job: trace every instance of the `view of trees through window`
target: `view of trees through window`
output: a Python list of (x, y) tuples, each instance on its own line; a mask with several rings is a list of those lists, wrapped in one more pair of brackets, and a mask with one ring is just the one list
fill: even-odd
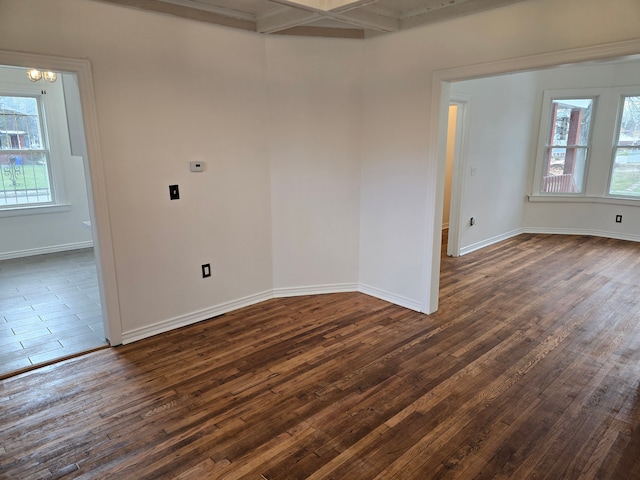
[(50, 174), (48, 157), (44, 139), (37, 97), (17, 96), (0, 96), (0, 207), (16, 205), (46, 203), (52, 201)]
[(619, 132), (615, 148), (614, 162), (609, 190), (609, 195), (640, 197), (640, 96), (626, 96), (624, 100), (622, 114), (620, 120)]

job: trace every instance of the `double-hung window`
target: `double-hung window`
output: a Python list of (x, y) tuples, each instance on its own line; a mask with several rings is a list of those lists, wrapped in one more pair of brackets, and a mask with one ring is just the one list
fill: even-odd
[(0, 95), (0, 209), (16, 207), (33, 206), (53, 203), (54, 197), (53, 186), (47, 137), (43, 119), (41, 97), (36, 95)]
[(640, 96), (623, 96), (622, 106), (617, 127), (613, 156), (613, 163), (609, 185), (609, 195), (640, 198)]
[(591, 127), (595, 98), (551, 98), (547, 105), (548, 111), (548, 121), (546, 141), (544, 148), (542, 167), (542, 177), (540, 181), (540, 193), (547, 194), (581, 194), (584, 190), (586, 172), (590, 146)]

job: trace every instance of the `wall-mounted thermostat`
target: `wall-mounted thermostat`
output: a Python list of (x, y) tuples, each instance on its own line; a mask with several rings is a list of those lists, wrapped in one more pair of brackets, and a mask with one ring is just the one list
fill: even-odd
[(190, 164), (190, 171), (193, 172), (203, 172), (205, 167), (205, 163), (200, 161), (191, 161)]

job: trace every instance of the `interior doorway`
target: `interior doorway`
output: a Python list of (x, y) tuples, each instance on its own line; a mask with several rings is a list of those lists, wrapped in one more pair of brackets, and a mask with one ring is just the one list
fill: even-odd
[(465, 126), (468, 97), (453, 97), (449, 103), (446, 146), (446, 155), (444, 177), (444, 188), (442, 230), (442, 250), (446, 255), (456, 257), (460, 255), (459, 245), (460, 223), (461, 214), (460, 210), (462, 202), (464, 174), (463, 155), (465, 140)]
[(122, 343), (122, 332), (112, 239), (102, 156), (101, 152), (91, 65), (88, 60), (0, 50), (0, 65), (32, 69), (36, 68), (43, 72), (58, 72), (75, 85), (69, 92), (74, 92), (76, 98), (74, 109), (68, 109), (70, 115), (69, 122), (76, 124), (68, 130), (72, 133), (70, 141), (74, 144), (75, 152), (81, 151), (89, 207), (88, 211), (89, 217), (84, 226), (91, 232), (98, 286), (96, 296), (99, 300), (104, 336), (110, 345), (118, 345)]
[(3, 233), (0, 244), (0, 375), (8, 375), (107, 345), (103, 320), (88, 193), (91, 183), (87, 170), (84, 130), (77, 116), (81, 109), (76, 77), (71, 73), (47, 71), (10, 66), (0, 66), (0, 221)]

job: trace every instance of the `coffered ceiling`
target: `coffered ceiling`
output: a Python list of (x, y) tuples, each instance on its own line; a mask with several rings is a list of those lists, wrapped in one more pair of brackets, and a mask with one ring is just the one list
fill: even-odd
[(317, 0), (110, 0), (97, 0), (104, 2), (151, 11), (267, 34), (280, 34), (353, 38), (362, 38), (387, 33), (470, 14), (518, 2), (523, 0)]

